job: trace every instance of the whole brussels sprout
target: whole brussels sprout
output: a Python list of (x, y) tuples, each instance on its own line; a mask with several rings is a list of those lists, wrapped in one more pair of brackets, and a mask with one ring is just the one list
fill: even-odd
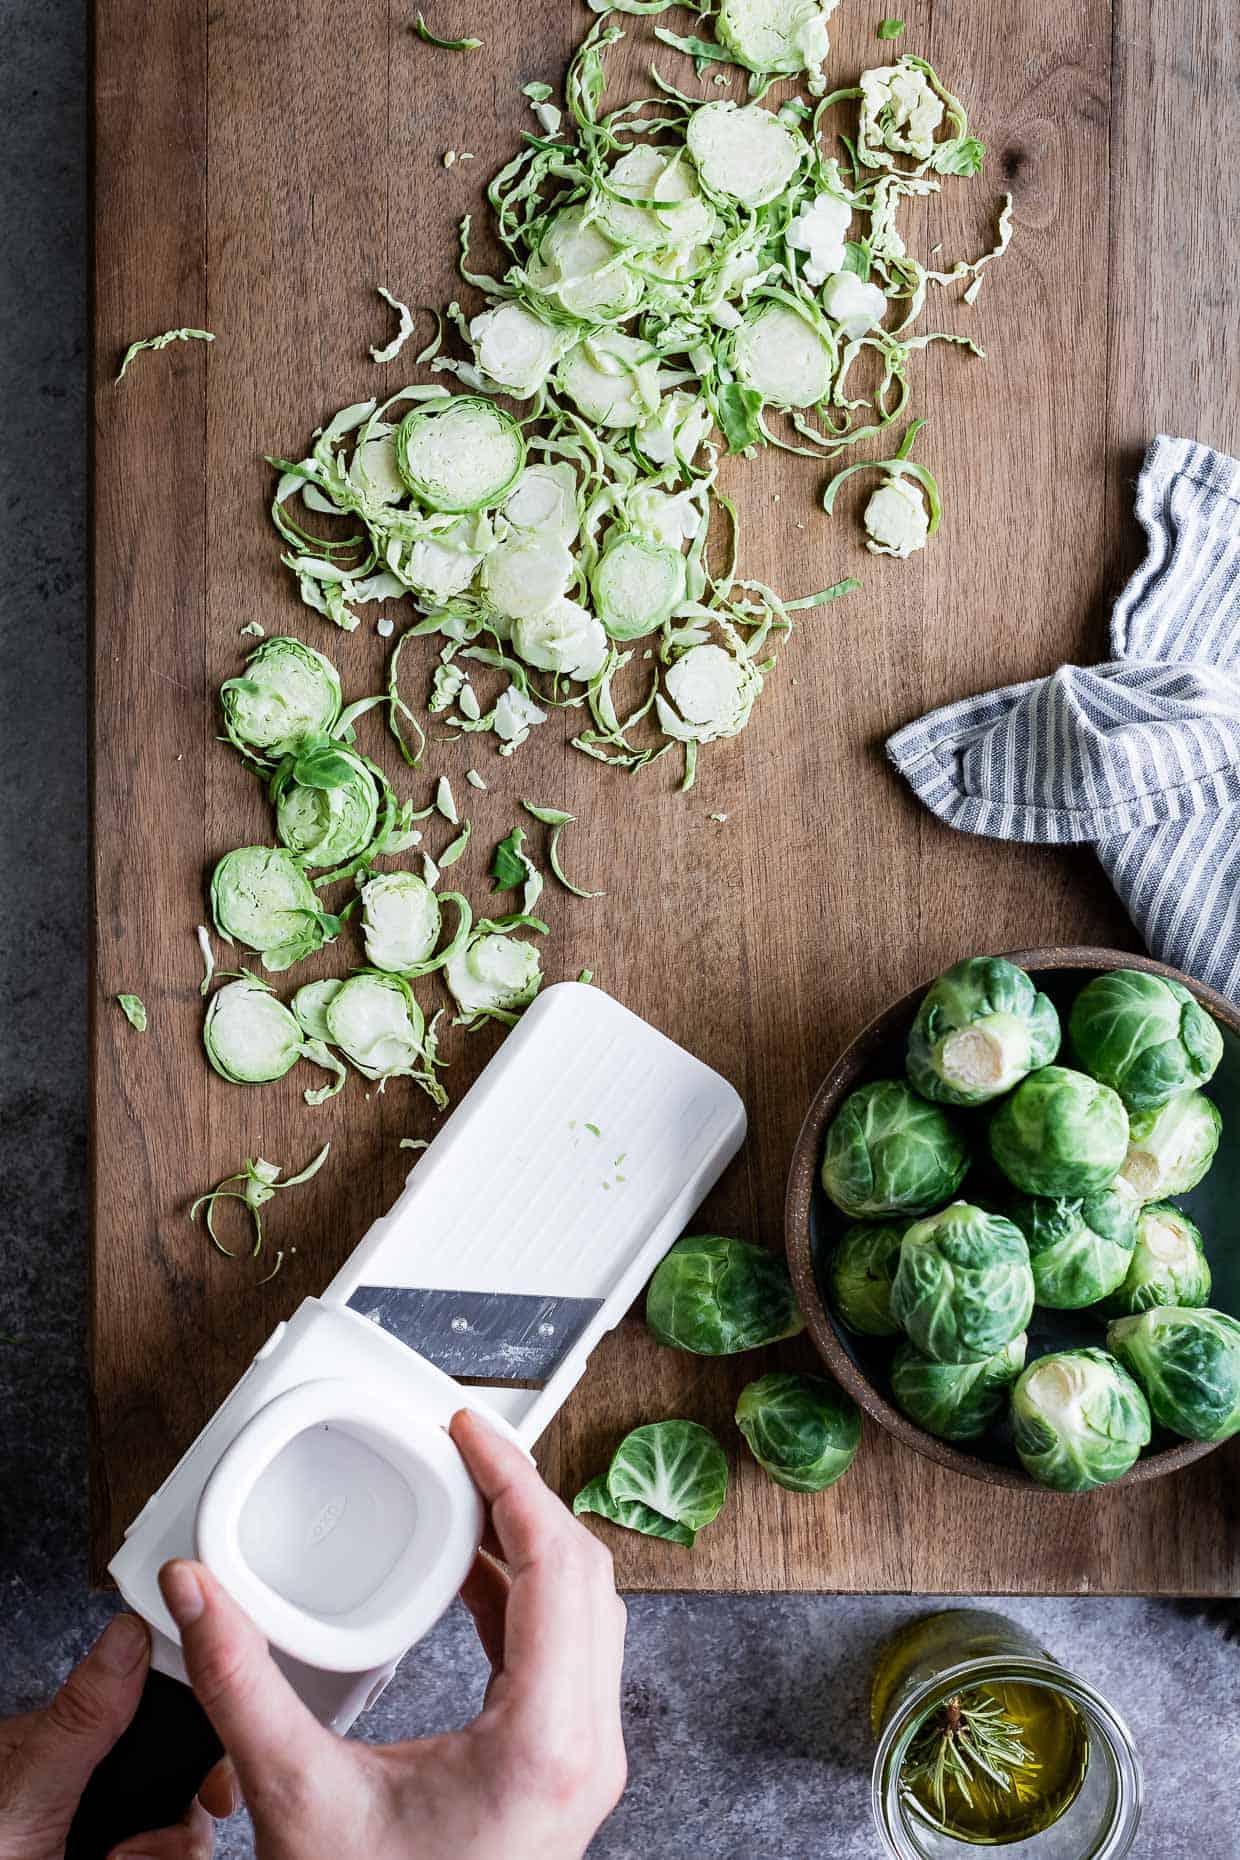
[(1150, 1409), (1139, 1386), (1115, 1358), (1102, 1349), (1086, 1348), (1045, 1355), (1026, 1368), (1014, 1387), (1011, 1407), (1015, 1448), (1026, 1470), (1037, 1482), (1060, 1491), (1084, 1491), (1120, 1478), (1132, 1467), (1151, 1435)]
[(1137, 1238), (1137, 1208), (1130, 1197), (1108, 1190), (1087, 1199), (1019, 1196), (1006, 1205), (1009, 1218), (1020, 1228), (1028, 1244), (1037, 1303), (1053, 1309), (1079, 1309), (1093, 1304), (1118, 1288), (1129, 1268)]
[(890, 1306), (891, 1283), (898, 1265), (901, 1243), (908, 1224), (904, 1222), (860, 1222), (848, 1227), (831, 1254), (828, 1269), (828, 1288), (833, 1311), (851, 1331), (870, 1336), (898, 1335), (901, 1326), (892, 1316)]
[(981, 1360), (964, 1364), (940, 1363), (925, 1356), (910, 1343), (901, 1344), (892, 1361), (891, 1378), (894, 1397), (901, 1410), (925, 1430), (949, 1441), (971, 1440), (985, 1433), (1004, 1408), (1011, 1388), (1025, 1364), (1027, 1336), (1022, 1332), (996, 1353)]
[(1129, 1147), (1120, 1173), (1123, 1184), (1141, 1201), (1150, 1201), (1188, 1192), (1202, 1180), (1212, 1164), (1220, 1140), (1222, 1121), (1217, 1106), (1201, 1092), (1187, 1091), (1156, 1110), (1131, 1115), (1129, 1122)]
[(1015, 1186), (1028, 1194), (1049, 1197), (1086, 1197), (1109, 1187), (1124, 1161), (1128, 1143), (1128, 1118), (1117, 1093), (1080, 1072), (1049, 1065), (1027, 1078), (994, 1112), (989, 1127), (990, 1150), (995, 1163)]
[(1179, 981), (1140, 971), (1119, 970), (1097, 976), (1077, 995), (1069, 1021), (1071, 1043), (1082, 1068), (1117, 1091), (1130, 1111), (1155, 1110), (1179, 1093), (1208, 1082), (1219, 1064), (1223, 1052), (1222, 1035), (1211, 1016)]
[(788, 1372), (775, 1372), (751, 1382), (740, 1394), (735, 1413), (736, 1422), (756, 1460), (776, 1483), (792, 1491), (818, 1492), (834, 1484), (850, 1468), (861, 1439), (861, 1416), (855, 1404), (835, 1383), (822, 1377)]
[(651, 1279), (647, 1295), (646, 1322), (659, 1343), (702, 1355), (726, 1355), (759, 1347), (801, 1332), (804, 1326), (784, 1260), (751, 1243), (729, 1237), (709, 1235), (683, 1238), (670, 1249)]
[(975, 1362), (994, 1355), (1025, 1329), (1034, 1307), (1034, 1286), (1027, 1245), (1019, 1229), (1005, 1218), (959, 1201), (927, 1219), (913, 1224), (905, 1234), (891, 1295), (891, 1311), (916, 1347), (937, 1363)]
[(1128, 1316), (1160, 1306), (1196, 1307), (1205, 1305), (1211, 1292), (1211, 1273), (1198, 1227), (1181, 1210), (1168, 1203), (1152, 1203), (1138, 1210), (1135, 1246), (1124, 1277), (1105, 1302), (1106, 1314), (1117, 1317)]
[(970, 1160), (963, 1136), (946, 1112), (918, 1097), (904, 1081), (884, 1080), (862, 1086), (845, 1099), (827, 1131), (821, 1172), (824, 1191), (842, 1211), (855, 1219), (892, 1214), (920, 1215), (953, 1196), (966, 1175)]
[(1217, 1310), (1160, 1307), (1113, 1322), (1108, 1329), (1107, 1344), (1142, 1386), (1155, 1419), (1166, 1428), (1194, 1440), (1219, 1442), (1240, 1432), (1240, 1322)]
[(1003, 958), (971, 958), (955, 964), (931, 985), (921, 1003), (908, 1040), (907, 1071), (911, 1083), (922, 1096), (938, 1102), (975, 1106), (1004, 1094), (1034, 1070), (1054, 1061), (1062, 1038), (1058, 1016), (1050, 998), (1036, 990), (1028, 974)]

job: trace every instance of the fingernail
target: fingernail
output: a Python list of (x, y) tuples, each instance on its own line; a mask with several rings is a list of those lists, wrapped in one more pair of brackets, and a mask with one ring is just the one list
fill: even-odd
[(197, 1620), (203, 1611), (204, 1597), (196, 1572), (187, 1562), (177, 1560), (165, 1565), (160, 1572), (160, 1584), (164, 1599), (177, 1626), (182, 1629)]
[(134, 1670), (147, 1653), (149, 1641), (146, 1624), (133, 1614), (121, 1614), (112, 1619), (99, 1642), (98, 1651), (100, 1663), (104, 1669), (118, 1677), (126, 1675)]

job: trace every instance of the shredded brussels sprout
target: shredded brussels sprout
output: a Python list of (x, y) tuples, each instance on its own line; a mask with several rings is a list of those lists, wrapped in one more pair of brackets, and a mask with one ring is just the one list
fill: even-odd
[(483, 43), (480, 39), (469, 37), (450, 39), (437, 36), (427, 25), (423, 14), (420, 10), (415, 17), (412, 29), (418, 38), (428, 45), (441, 49), (466, 52), (480, 49)]
[(160, 351), (175, 341), (199, 340), (210, 343), (216, 339), (213, 332), (187, 327), (169, 330), (151, 338), (134, 341), (127, 347), (115, 380), (116, 385), (121, 382), (136, 356), (143, 351)]
[(399, 322), (396, 334), (385, 346), (371, 346), (370, 352), (372, 360), (377, 363), (387, 363), (395, 358), (413, 332), (415, 324), (414, 314), (406, 305), (381, 286), (376, 288), (379, 296), (397, 313)]
[[(280, 1181), (280, 1166), (258, 1158), (248, 1159), (242, 1170), (226, 1178), (213, 1190), (197, 1198), (190, 1207), (189, 1218), (195, 1221), (201, 1208), (206, 1210), (205, 1222), (209, 1238), (216, 1249), (227, 1257), (235, 1257), (233, 1250), (223, 1244), (214, 1230), (215, 1205), (222, 1200), (236, 1200), (244, 1205), (252, 1221), (253, 1235), (250, 1257), (257, 1258), (262, 1249), (264, 1237), (261, 1209), (280, 1191), (298, 1186), (312, 1179), (325, 1162), (331, 1147), (328, 1142), (304, 1169)], [(281, 1252), (269, 1277), (273, 1277), (283, 1257)]]

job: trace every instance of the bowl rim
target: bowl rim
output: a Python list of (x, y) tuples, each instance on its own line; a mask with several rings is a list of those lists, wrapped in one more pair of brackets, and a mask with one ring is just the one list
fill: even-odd
[[(812, 1341), (830, 1373), (866, 1413), (896, 1439), (924, 1457), (959, 1474), (990, 1485), (1053, 1498), (1090, 1494), (1064, 1494), (1039, 1484), (1023, 1471), (985, 1461), (921, 1428), (884, 1397), (845, 1350), (817, 1282), (811, 1253), (810, 1216), (825, 1128), (846, 1093), (858, 1084), (873, 1054), (910, 1021), (933, 976), (929, 977), (869, 1020), (836, 1058), (812, 1097), (793, 1148), (785, 1200), (785, 1243), (794, 1289)], [(1178, 981), (1228, 1030), (1240, 1037), (1240, 1011), (1218, 991), (1173, 967), (1145, 955), (1086, 945), (1065, 945), (1000, 952), (1004, 959), (1025, 970), (1055, 971), (1136, 969)], [(1186, 1441), (1139, 1459), (1123, 1478), (1092, 1490), (1107, 1491), (1143, 1483), (1178, 1470), (1204, 1457), (1220, 1443)]]

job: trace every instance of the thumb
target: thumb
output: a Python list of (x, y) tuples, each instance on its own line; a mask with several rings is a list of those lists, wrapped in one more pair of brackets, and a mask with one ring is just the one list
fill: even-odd
[(47, 1709), (36, 1716), (15, 1760), (19, 1799), (25, 1813), (63, 1819), (66, 1829), (92, 1771), (116, 1742), (137, 1708), (148, 1670), (149, 1639), (145, 1625), (134, 1615), (120, 1614), (112, 1620), (93, 1649), (69, 1675)]
[(160, 1589), (181, 1635), (182, 1651), (191, 1685), (232, 1760), (246, 1798), (253, 1808), (265, 1792), (295, 1793), (310, 1767), (329, 1759), (338, 1745), (303, 1704), (274, 1663), (264, 1638), (203, 1564), (177, 1559), (160, 1569)]

